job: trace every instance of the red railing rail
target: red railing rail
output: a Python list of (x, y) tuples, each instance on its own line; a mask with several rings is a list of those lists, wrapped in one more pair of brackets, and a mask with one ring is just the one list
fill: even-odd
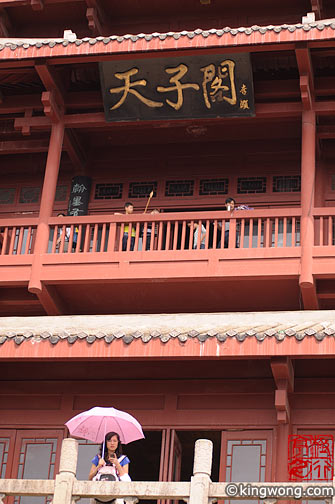
[(139, 251), (146, 252), (151, 251), (217, 249), (292, 247), (300, 246), (300, 208), (280, 209), (242, 210), (233, 212), (219, 211), (169, 213), (153, 215), (149, 214), (115, 215), (96, 215), (92, 216), (51, 218), (49, 222), (50, 234), (47, 253), (71, 253), (78, 254), (82, 253)]
[(34, 247), (38, 218), (29, 219), (29, 218), (24, 219), (0, 219), (0, 256), (17, 255), (29, 255), (34, 253)]
[(314, 246), (331, 246), (335, 245), (335, 208), (324, 207), (322, 208), (315, 208), (313, 213), (314, 215)]

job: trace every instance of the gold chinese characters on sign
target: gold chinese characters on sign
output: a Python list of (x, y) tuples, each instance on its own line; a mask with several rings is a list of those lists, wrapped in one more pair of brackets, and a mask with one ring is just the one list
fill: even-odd
[(114, 62), (100, 63), (100, 69), (106, 119), (110, 121), (140, 119), (154, 119), (222, 116), (232, 117), (250, 116), (254, 115), (254, 106), (252, 76), (249, 54), (237, 54), (239, 55), (212, 58), (204, 56), (185, 58), (180, 62), (176, 58)]

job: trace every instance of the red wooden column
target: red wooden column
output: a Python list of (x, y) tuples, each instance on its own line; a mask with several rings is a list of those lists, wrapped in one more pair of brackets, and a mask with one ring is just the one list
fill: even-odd
[(318, 302), (316, 294), (316, 290), (312, 272), (313, 270), (313, 256), (314, 232), (313, 212), (314, 206), (315, 176), (316, 127), (315, 112), (312, 110), (305, 110), (302, 114), (302, 130), (301, 165), (301, 209), (302, 213), (301, 222), (301, 267), (299, 283), (302, 295), (304, 307), (306, 309), (318, 309)]
[(42, 294), (42, 286), (40, 278), (41, 268), (41, 255), (47, 251), (49, 236), (49, 230), (48, 221), (52, 214), (56, 190), (61, 155), (62, 151), (64, 132), (64, 123), (60, 121), (52, 125), (47, 159), (43, 187), (42, 192), (38, 225), (34, 251), (34, 257), (28, 290), (33, 293), (38, 294)]

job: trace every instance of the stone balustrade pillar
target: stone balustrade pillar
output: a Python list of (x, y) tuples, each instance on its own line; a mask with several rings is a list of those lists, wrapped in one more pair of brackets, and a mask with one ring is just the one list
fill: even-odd
[(212, 460), (213, 444), (210, 440), (200, 439), (195, 442), (195, 450), (193, 471), (193, 475), (191, 479), (190, 493), (189, 504), (208, 504), (210, 483), (211, 481), (210, 477), (212, 466)]
[(73, 484), (75, 480), (78, 454), (78, 442), (74, 439), (68, 438), (63, 440), (62, 445), (60, 462), (59, 473), (56, 477), (55, 482), (55, 489), (52, 504), (72, 504), (73, 499), (72, 494)]

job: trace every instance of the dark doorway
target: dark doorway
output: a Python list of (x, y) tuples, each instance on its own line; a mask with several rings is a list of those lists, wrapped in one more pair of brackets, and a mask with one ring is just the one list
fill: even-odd
[[(123, 450), (130, 460), (129, 473), (133, 481), (159, 481), (160, 464), (162, 437), (162, 431), (144, 431), (145, 439), (139, 440), (126, 445)], [(144, 501), (138, 501), (148, 504), (156, 504), (156, 500), (146, 500)]]
[(213, 443), (213, 449), (212, 472), (211, 477), (212, 481), (219, 482), (220, 449), (221, 451), (221, 431), (177, 431), (178, 437), (182, 447), (181, 477), (181, 481), (190, 481), (193, 472), (194, 448), (196, 440), (201, 439), (210, 439)]

